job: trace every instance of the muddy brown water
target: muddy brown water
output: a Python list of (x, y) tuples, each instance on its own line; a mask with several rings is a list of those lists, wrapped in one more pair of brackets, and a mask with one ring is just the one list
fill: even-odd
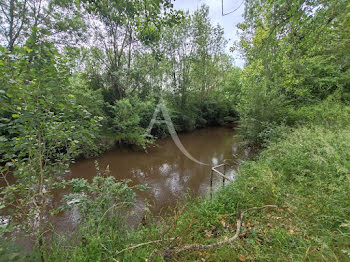
[[(232, 128), (222, 127), (210, 127), (179, 135), (180, 140), (189, 153), (195, 158), (204, 163), (208, 163), (209, 166), (201, 165), (187, 158), (177, 147), (171, 138), (167, 138), (158, 140), (155, 145), (148, 149), (147, 152), (116, 148), (96, 158), (90, 159), (80, 160), (71, 165), (71, 172), (66, 179), (73, 178), (87, 178), (90, 182), (96, 174), (95, 165), (95, 160), (97, 160), (101, 169), (106, 168), (108, 164), (111, 174), (119, 180), (126, 179), (132, 180), (131, 185), (140, 184), (147, 184), (151, 189), (144, 192), (138, 192), (137, 200), (135, 210), (137, 215), (128, 221), (133, 225), (138, 224), (144, 216), (146, 203), (153, 215), (157, 215), (165, 213), (175, 207), (177, 203), (185, 198), (186, 194), (203, 197), (209, 193), (211, 166), (222, 164), (224, 159), (234, 159), (239, 161), (247, 156), (248, 152), (241, 149), (239, 145), (239, 139), (236, 132)], [(63, 232), (72, 230), (78, 218), (77, 212), (67, 212), (57, 215), (52, 221), (56, 230)], [(60, 206), (62, 196), (68, 192), (64, 190), (55, 192), (53, 199), (53, 206)], [(232, 169), (226, 170), (226, 174), (233, 179), (236, 167), (235, 165)], [(222, 180), (217, 176), (214, 176), (217, 183)]]
[[(209, 194), (211, 167), (223, 163), (224, 159), (233, 159), (237, 163), (230, 169), (226, 170), (226, 175), (233, 178), (239, 161), (247, 157), (250, 153), (240, 147), (240, 140), (237, 135), (237, 131), (232, 128), (222, 127), (210, 127), (179, 135), (180, 140), (189, 153), (195, 158), (201, 162), (210, 164), (207, 166), (198, 164), (187, 158), (177, 147), (171, 138), (160, 139), (147, 152), (116, 148), (96, 158), (80, 160), (71, 165), (70, 172), (65, 178), (67, 180), (73, 178), (84, 178), (90, 181), (96, 176), (95, 161), (97, 160), (101, 170), (109, 166), (110, 173), (119, 180), (130, 179), (131, 185), (142, 184), (147, 184), (151, 189), (144, 192), (138, 192), (134, 216), (128, 220), (130, 226), (138, 225), (146, 213), (145, 209), (146, 205), (152, 214), (156, 216), (163, 214), (174, 208), (178, 202), (184, 199), (187, 194), (204, 197)], [(70, 232), (75, 229), (79, 216), (77, 212), (73, 211), (61, 213), (52, 217), (50, 221), (57, 232)], [(62, 203), (62, 197), (69, 192), (64, 189), (53, 192), (52, 207), (58, 208)], [(217, 185), (222, 184), (222, 179), (218, 176), (214, 176)], [(21, 242), (28, 247), (28, 239)]]

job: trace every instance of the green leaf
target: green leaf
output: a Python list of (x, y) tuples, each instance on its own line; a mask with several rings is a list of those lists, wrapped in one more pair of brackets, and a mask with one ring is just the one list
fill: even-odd
[(0, 136), (0, 142), (5, 142), (9, 140), (4, 136)]

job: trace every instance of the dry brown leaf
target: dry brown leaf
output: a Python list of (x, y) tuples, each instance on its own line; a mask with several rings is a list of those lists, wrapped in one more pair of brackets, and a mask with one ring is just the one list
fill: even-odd
[(213, 233), (211, 231), (207, 230), (205, 230), (205, 233), (208, 238), (212, 237)]
[(227, 226), (227, 225), (225, 221), (224, 220), (223, 218), (220, 222), (224, 228), (225, 227)]
[(239, 260), (243, 262), (247, 260), (246, 259), (244, 256), (245, 255), (239, 254), (238, 257)]

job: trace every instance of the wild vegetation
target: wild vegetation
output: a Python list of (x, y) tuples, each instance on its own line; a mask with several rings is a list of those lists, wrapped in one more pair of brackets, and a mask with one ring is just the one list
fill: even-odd
[[(245, 0), (244, 22), (238, 25), (241, 38), (232, 48), (241, 52), (246, 61), (243, 69), (234, 67), (230, 56), (226, 54), (222, 27), (211, 25), (208, 7), (203, 6), (193, 14), (174, 10), (169, 0), (131, 1), (1, 0), (0, 95), (0, 170), (3, 185), (0, 195), (0, 214), (5, 222), (0, 225), (0, 236), (7, 240), (9, 232), (21, 232), (31, 236), (35, 244), (33, 252), (25, 256), (3, 242), (0, 255), (3, 260), (82, 261), (138, 261), (148, 260), (213, 261), (350, 261), (350, 125), (350, 4), (346, 1), (270, 0)], [(125, 226), (128, 209), (134, 203), (136, 190), (147, 190), (145, 186), (130, 187), (127, 181), (116, 181), (109, 171), (96, 167), (96, 178), (90, 183), (83, 179), (63, 180), (73, 159), (100, 154), (115, 143), (137, 145), (145, 148), (156, 139), (167, 135), (165, 124), (156, 124), (151, 138), (144, 135), (160, 98), (164, 99), (177, 131), (188, 131), (198, 128), (238, 120), (241, 134), (247, 144), (260, 148), (261, 152), (257, 159), (243, 163), (234, 182), (217, 192), (213, 199), (189, 199), (166, 217), (132, 229)], [(81, 217), (77, 231), (66, 235), (56, 235), (47, 223), (47, 217), (68, 208), (78, 208)], [(71, 187), (72, 193), (65, 197), (61, 209), (51, 210), (50, 197), (55, 187)], [(230, 239), (236, 233), (236, 219), (242, 224), (237, 236), (230, 245), (224, 244), (209, 248), (203, 246)], [(245, 209), (274, 205), (272, 209), (251, 210), (240, 217)]]

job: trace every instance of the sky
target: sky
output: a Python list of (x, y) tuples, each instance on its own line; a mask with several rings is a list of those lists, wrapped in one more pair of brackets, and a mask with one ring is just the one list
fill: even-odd
[[(222, 16), (222, 0), (173, 0), (174, 8), (180, 10), (186, 11), (189, 10), (191, 14), (203, 4), (209, 5), (209, 14), (211, 21), (213, 25), (220, 24), (224, 29), (225, 37), (229, 42), (227, 46), (227, 52), (229, 52), (229, 47), (232, 46), (233, 41), (238, 40), (238, 36), (236, 26), (239, 23), (243, 21), (244, 4), (242, 4), (243, 0), (223, 0), (224, 14), (228, 13), (238, 8), (235, 12), (224, 16)], [(231, 54), (235, 61), (235, 65), (242, 67), (243, 65), (243, 61), (240, 57), (238, 53), (234, 52), (236, 53)]]

